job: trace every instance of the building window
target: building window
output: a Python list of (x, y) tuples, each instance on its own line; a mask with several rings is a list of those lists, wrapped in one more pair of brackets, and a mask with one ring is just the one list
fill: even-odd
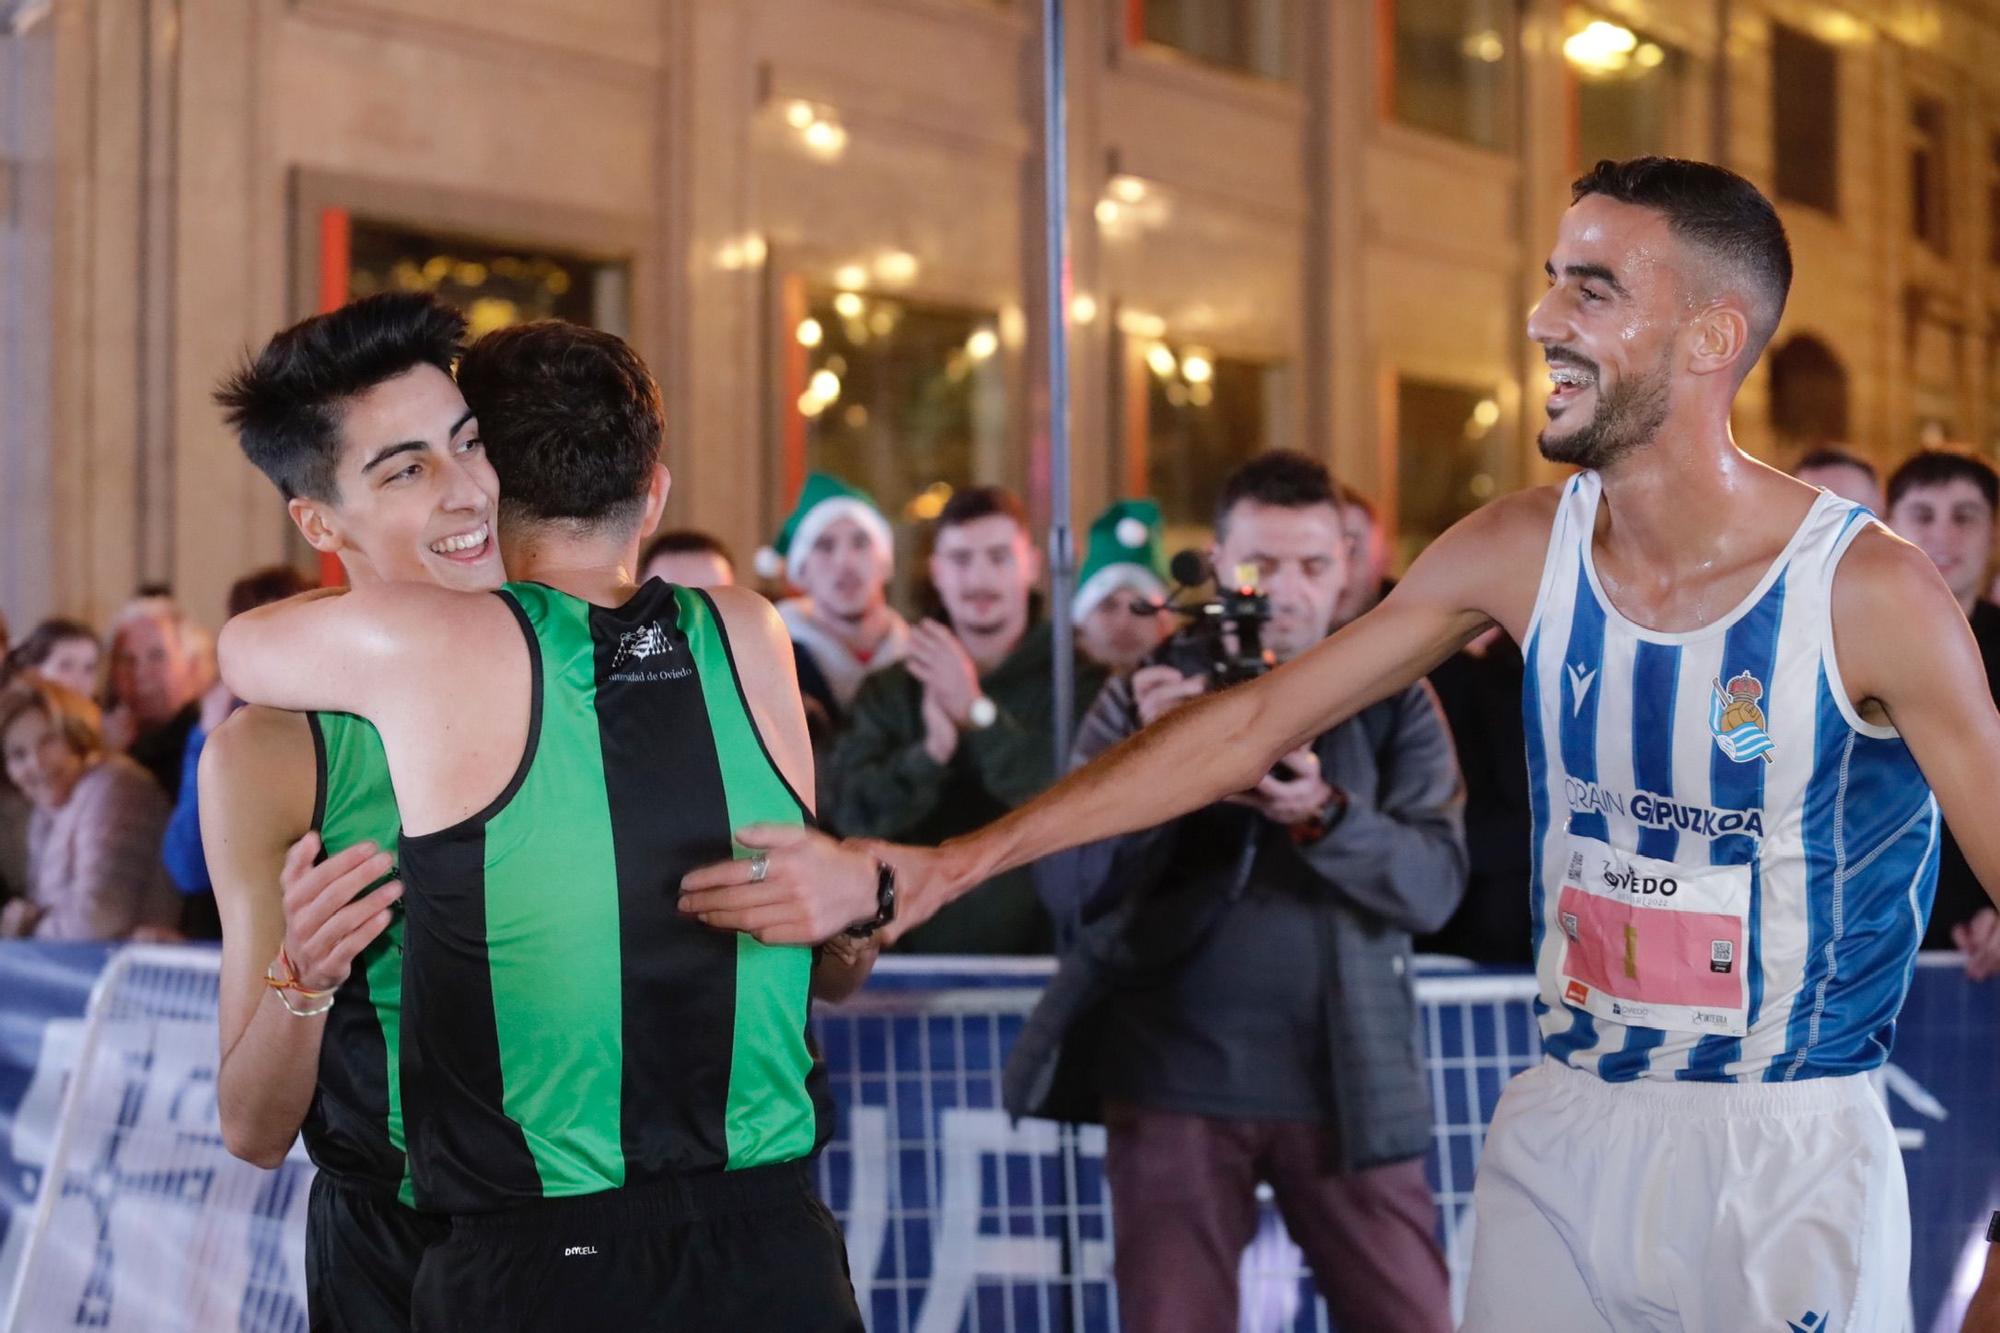
[[(857, 291), (817, 291), (809, 294), (788, 340), (796, 351), (785, 410), (803, 440), (799, 471), (825, 471), (871, 493), (896, 529), (900, 550), (916, 552), (924, 523), (935, 517), (954, 489), (981, 483), (1018, 484), (1007, 435), (1005, 362), (996, 312), (919, 302)], [(912, 600), (919, 561), (899, 561), (893, 596), (906, 605)]]
[(1284, 368), (1277, 363), (1219, 355), (1198, 345), (1157, 341), (1145, 344), (1135, 376), (1143, 375), (1144, 427), (1143, 460), (1128, 460), (1129, 489), (1152, 496), (1161, 506), (1170, 546), (1197, 543), (1208, 530), (1224, 481), (1240, 465), (1272, 444), (1272, 426), (1283, 412)]
[(1838, 53), (1835, 48), (1785, 24), (1772, 25), (1772, 70), (1775, 183), (1780, 198), (1833, 214), (1839, 211), (1839, 148)]
[(1920, 97), (1912, 102), (1910, 125), (1910, 192), (1912, 234), (1923, 244), (1942, 256), (1949, 250), (1948, 210), (1947, 135), (1946, 108), (1940, 99)]
[(629, 271), (627, 265), (534, 246), (514, 246), (355, 217), (349, 229), (350, 263), (348, 294), (354, 299), (391, 290), (430, 292), (465, 313), (472, 336), (532, 319), (557, 318), (625, 335), (629, 325)]
[(1507, 151), (1514, 143), (1513, 58), (1516, 27), (1515, 0), (1391, 0), (1393, 13), (1392, 75), (1388, 111), (1398, 123), (1490, 149)]
[(1773, 428), (1790, 442), (1810, 448), (1849, 440), (1849, 389), (1847, 372), (1835, 352), (1822, 341), (1809, 334), (1794, 335), (1770, 357), (1770, 414)]
[(1602, 159), (1620, 160), (1647, 154), (1673, 151), (1684, 79), (1682, 54), (1673, 47), (1632, 29), (1582, 11), (1571, 11), (1563, 52), (1573, 87), (1572, 122), (1575, 167), (1584, 171)]
[(1136, 44), (1149, 43), (1172, 48), (1208, 64), (1273, 80), (1290, 81), (1295, 77), (1297, 19), (1301, 17), (1300, 0), (1125, 0), (1128, 39)]
[(1397, 568), (1402, 568), (1454, 523), (1495, 496), (1514, 490), (1520, 483), (1520, 469), (1512, 431), (1503, 426), (1503, 413), (1495, 389), (1412, 377), (1397, 378)]

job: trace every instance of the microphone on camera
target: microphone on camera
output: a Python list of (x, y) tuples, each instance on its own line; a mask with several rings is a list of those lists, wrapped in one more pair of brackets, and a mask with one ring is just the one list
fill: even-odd
[(1209, 561), (1197, 549), (1183, 549), (1172, 557), (1169, 568), (1172, 579), (1183, 588), (1192, 588), (1208, 582), (1211, 576)]

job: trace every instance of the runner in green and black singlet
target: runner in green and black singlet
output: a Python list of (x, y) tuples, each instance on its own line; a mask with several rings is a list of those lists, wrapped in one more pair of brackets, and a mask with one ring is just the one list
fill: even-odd
[(804, 823), (805, 808), (768, 755), (739, 688), (720, 618), (704, 593), (651, 581), (620, 609), (601, 608), (537, 584), (509, 584), (503, 593), (531, 641), (535, 694), (527, 748), (514, 779), (488, 809), (450, 829), (402, 840), (407, 923), (405, 1078), (416, 1198), (422, 1206), (460, 1213), (494, 1210), (545, 1197), (583, 1195), (680, 1176), (796, 1161), (808, 1157), (828, 1133), (826, 1102), (806, 1033), (812, 952), (707, 929), (677, 912), (677, 886), (684, 873), (730, 854), (730, 829), (753, 823)]

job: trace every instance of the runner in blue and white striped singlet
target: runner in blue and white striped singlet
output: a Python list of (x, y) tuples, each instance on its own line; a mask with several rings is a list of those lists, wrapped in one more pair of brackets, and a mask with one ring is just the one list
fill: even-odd
[(1884, 1061), (1927, 918), (1936, 877), (1939, 819), (1929, 788), (1901, 737), (1858, 716), (1835, 661), (1830, 602), (1834, 573), (1849, 545), (1872, 520), (1866, 510), (1824, 493), (1761, 581), (1733, 610), (1695, 632), (1661, 634), (1630, 622), (1602, 592), (1590, 554), (1601, 489), (1595, 472), (1570, 480), (1557, 513), (1526, 650), (1524, 702), (1534, 834), (1535, 935), (1542, 1031), (1549, 1056), (1610, 1081), (1659, 1079), (1781, 1082), (1869, 1070)]

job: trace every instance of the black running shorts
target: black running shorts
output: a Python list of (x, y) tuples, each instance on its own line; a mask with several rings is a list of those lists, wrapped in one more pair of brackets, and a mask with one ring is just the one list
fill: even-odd
[(456, 1216), (449, 1239), (427, 1251), (416, 1283), (414, 1329), (421, 1333), (537, 1333), (541, 1330), (781, 1330), (785, 1333), (863, 1333), (838, 1224), (813, 1191), (806, 1162), (792, 1162), (571, 1198), (545, 1200), (503, 1213)]
[(410, 1328), (412, 1290), (424, 1250), (449, 1236), (449, 1220), (441, 1216), (416, 1212), (387, 1196), (339, 1182), (323, 1171), (313, 1179), (308, 1206), (305, 1271), (311, 1333), (383, 1333)]

